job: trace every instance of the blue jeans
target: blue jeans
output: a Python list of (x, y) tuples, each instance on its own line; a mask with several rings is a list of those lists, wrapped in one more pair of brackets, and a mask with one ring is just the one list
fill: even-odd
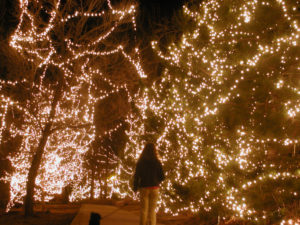
[(140, 225), (147, 225), (147, 221), (149, 221), (148, 225), (156, 225), (156, 209), (157, 203), (159, 196), (159, 189), (140, 188), (140, 207), (141, 205), (140, 214)]

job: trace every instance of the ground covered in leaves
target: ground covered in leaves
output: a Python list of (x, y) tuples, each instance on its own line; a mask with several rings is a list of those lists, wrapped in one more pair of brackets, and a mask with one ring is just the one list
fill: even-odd
[(6, 215), (2, 215), (0, 219), (0, 224), (3, 225), (67, 225), (71, 224), (71, 223), (73, 219), (76, 214), (68, 213), (64, 214), (50, 213), (37, 213), (35, 216), (26, 218), (21, 214), (19, 213), (11, 213)]
[(79, 204), (58, 204), (56, 205), (51, 205), (37, 206), (35, 209), (36, 212), (34, 216), (30, 217), (25, 217), (21, 207), (17, 209), (13, 209), (8, 213), (0, 215), (0, 225), (69, 225), (72, 221), (76, 214), (80, 206)]

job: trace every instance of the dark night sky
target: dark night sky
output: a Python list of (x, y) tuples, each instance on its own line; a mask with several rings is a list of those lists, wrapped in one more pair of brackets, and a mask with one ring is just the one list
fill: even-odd
[(18, 4), (18, 0), (0, 0), (0, 39), (7, 39), (10, 35), (15, 29), (19, 21), (18, 20), (18, 10), (19, 12)]
[(140, 8), (144, 11), (147, 10), (154, 13), (157, 12), (160, 17), (171, 17), (175, 10), (180, 9), (181, 7), (185, 1), (186, 0), (139, 0), (140, 4)]
[(139, 18), (142, 22), (142, 26), (148, 28), (149, 24), (148, 25), (149, 22), (153, 24), (158, 23), (164, 23), (170, 19), (174, 13), (176, 11), (181, 8), (184, 3), (187, 0), (139, 0), (140, 3), (139, 8), (139, 12), (137, 20), (137, 22)]

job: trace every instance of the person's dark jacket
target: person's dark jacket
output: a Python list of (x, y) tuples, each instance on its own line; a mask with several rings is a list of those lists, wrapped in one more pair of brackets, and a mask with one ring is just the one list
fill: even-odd
[(137, 191), (138, 188), (147, 187), (152, 187), (159, 186), (159, 185), (165, 178), (161, 163), (157, 160), (153, 160), (143, 159), (144, 160), (139, 160), (136, 166), (135, 175), (134, 173), (134, 178), (133, 191)]

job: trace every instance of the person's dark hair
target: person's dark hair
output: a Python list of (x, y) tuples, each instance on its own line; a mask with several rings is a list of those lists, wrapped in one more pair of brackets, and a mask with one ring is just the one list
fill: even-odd
[(158, 160), (157, 152), (154, 144), (152, 143), (147, 143), (144, 148), (139, 159), (139, 161), (142, 160)]

